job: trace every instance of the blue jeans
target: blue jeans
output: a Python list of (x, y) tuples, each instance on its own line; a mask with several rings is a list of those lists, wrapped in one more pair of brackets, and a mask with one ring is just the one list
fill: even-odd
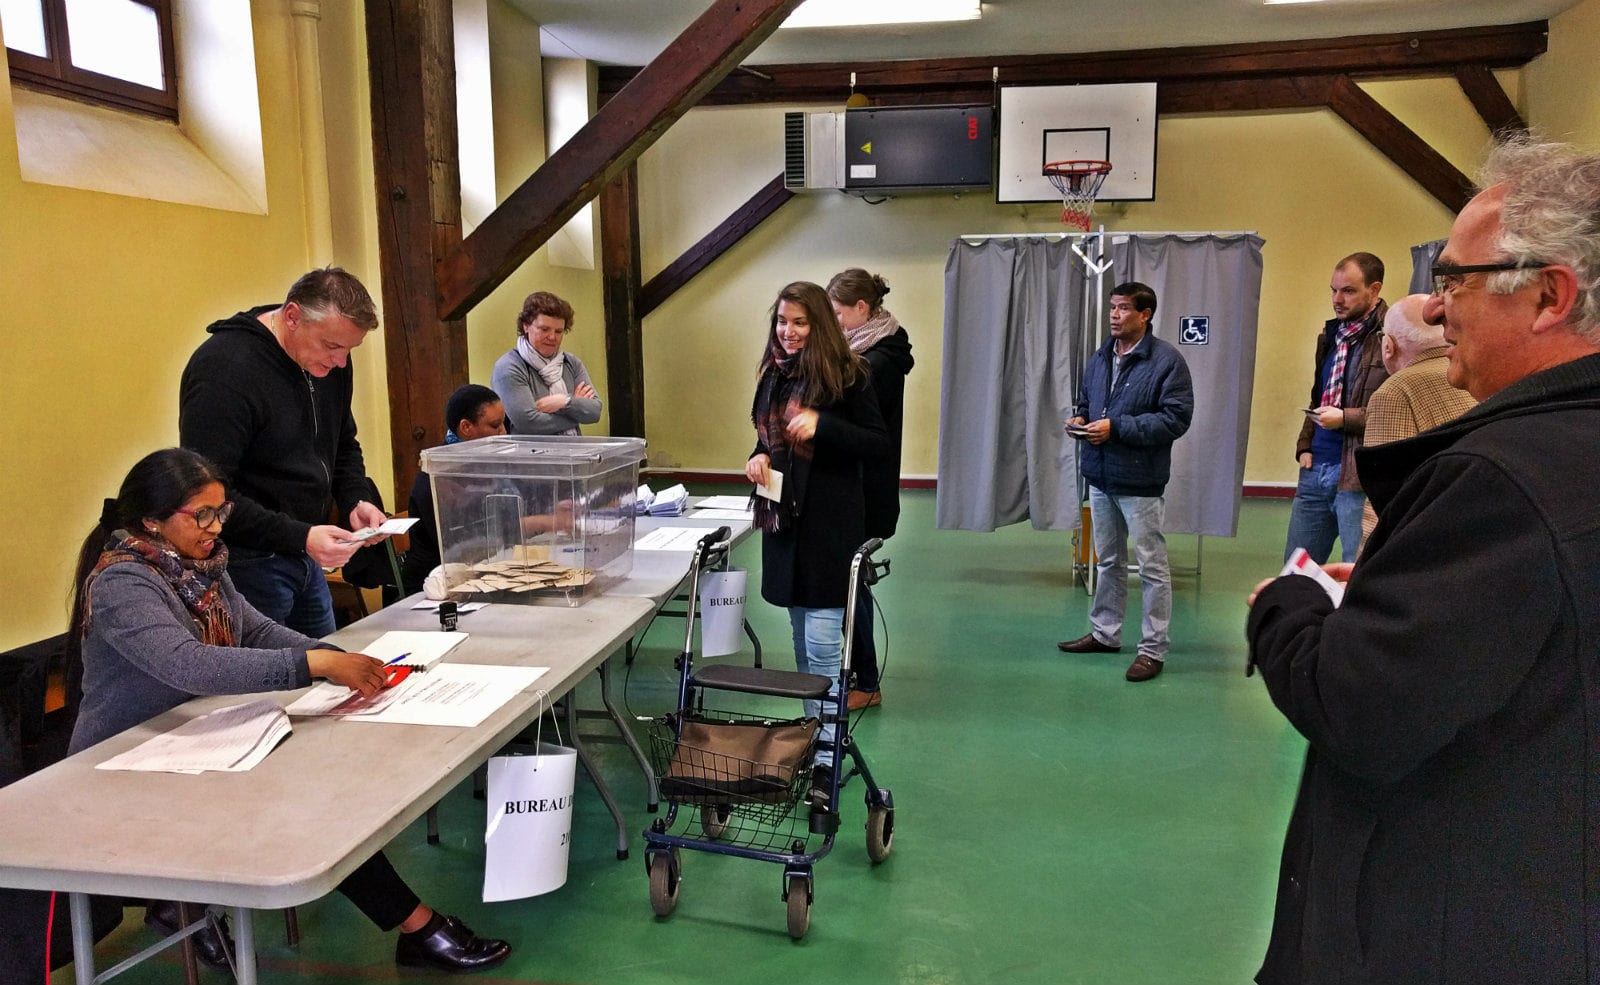
[(228, 572), (241, 595), (256, 609), (273, 621), (313, 638), (323, 638), (333, 633), (336, 627), (330, 593), (323, 570), (309, 555), (280, 554), (230, 561)]
[(1341, 474), (1341, 463), (1335, 463), (1315, 464), (1309, 469), (1301, 469), (1289, 522), (1284, 558), (1285, 562), (1296, 548), (1303, 547), (1317, 564), (1328, 561), (1336, 535), (1341, 545), (1342, 561), (1354, 562), (1361, 540), (1361, 524), (1365, 495), (1358, 491), (1339, 491), (1337, 487)]
[(1169, 632), (1172, 604), (1170, 569), (1163, 530), (1164, 497), (1111, 496), (1090, 485), (1089, 496), (1095, 550), (1098, 557), (1096, 589), (1089, 620), (1095, 637), (1105, 645), (1120, 646), (1127, 596), (1127, 543), (1131, 534), (1142, 587), (1142, 628), (1138, 651), (1159, 661), (1165, 659), (1170, 645)]
[[(844, 609), (791, 607), (789, 611), (797, 671), (828, 677), (833, 682), (829, 691), (829, 708), (837, 708), (838, 682), (842, 665)], [(833, 764), (835, 725), (824, 720), (819, 733), (819, 742), (815, 760), (816, 765)], [(804, 715), (824, 719), (822, 702), (813, 698), (803, 701)]]

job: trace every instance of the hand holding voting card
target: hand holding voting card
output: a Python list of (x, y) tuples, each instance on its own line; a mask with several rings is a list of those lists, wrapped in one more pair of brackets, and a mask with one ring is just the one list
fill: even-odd
[(769, 466), (764, 469), (764, 482), (756, 485), (756, 494), (778, 503), (782, 501), (783, 473)]
[(378, 527), (369, 527), (355, 531), (347, 538), (347, 542), (361, 542), (380, 536), (406, 533), (414, 524), (418, 522), (418, 518), (391, 518)]
[(1302, 575), (1311, 578), (1319, 584), (1337, 606), (1341, 604), (1344, 592), (1344, 585), (1336, 581), (1322, 570), (1321, 566), (1311, 559), (1305, 549), (1297, 548), (1291, 555), (1279, 576), (1294, 575)]
[(1080, 440), (1086, 438), (1089, 432), (1087, 425), (1075, 423), (1074, 421), (1067, 421), (1064, 426), (1066, 434), (1070, 437)]

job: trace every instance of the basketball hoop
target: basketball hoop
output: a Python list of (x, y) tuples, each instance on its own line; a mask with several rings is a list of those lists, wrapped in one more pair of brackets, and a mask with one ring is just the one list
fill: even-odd
[(1089, 230), (1093, 204), (1104, 180), (1112, 169), (1111, 162), (1103, 160), (1066, 160), (1045, 164), (1041, 172), (1063, 196), (1062, 222), (1085, 232)]

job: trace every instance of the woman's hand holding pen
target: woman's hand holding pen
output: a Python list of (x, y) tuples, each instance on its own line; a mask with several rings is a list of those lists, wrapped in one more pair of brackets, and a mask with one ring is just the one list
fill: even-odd
[(372, 696), (386, 684), (385, 664), (380, 660), (365, 654), (325, 649), (313, 649), (307, 655), (309, 672), (314, 679), (320, 677), (355, 690), (364, 697)]

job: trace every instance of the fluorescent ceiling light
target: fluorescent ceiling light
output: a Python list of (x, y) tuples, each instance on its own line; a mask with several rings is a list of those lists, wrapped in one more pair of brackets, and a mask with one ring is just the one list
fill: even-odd
[(980, 0), (807, 0), (782, 24), (783, 28), (802, 28), (974, 20), (981, 17)]

